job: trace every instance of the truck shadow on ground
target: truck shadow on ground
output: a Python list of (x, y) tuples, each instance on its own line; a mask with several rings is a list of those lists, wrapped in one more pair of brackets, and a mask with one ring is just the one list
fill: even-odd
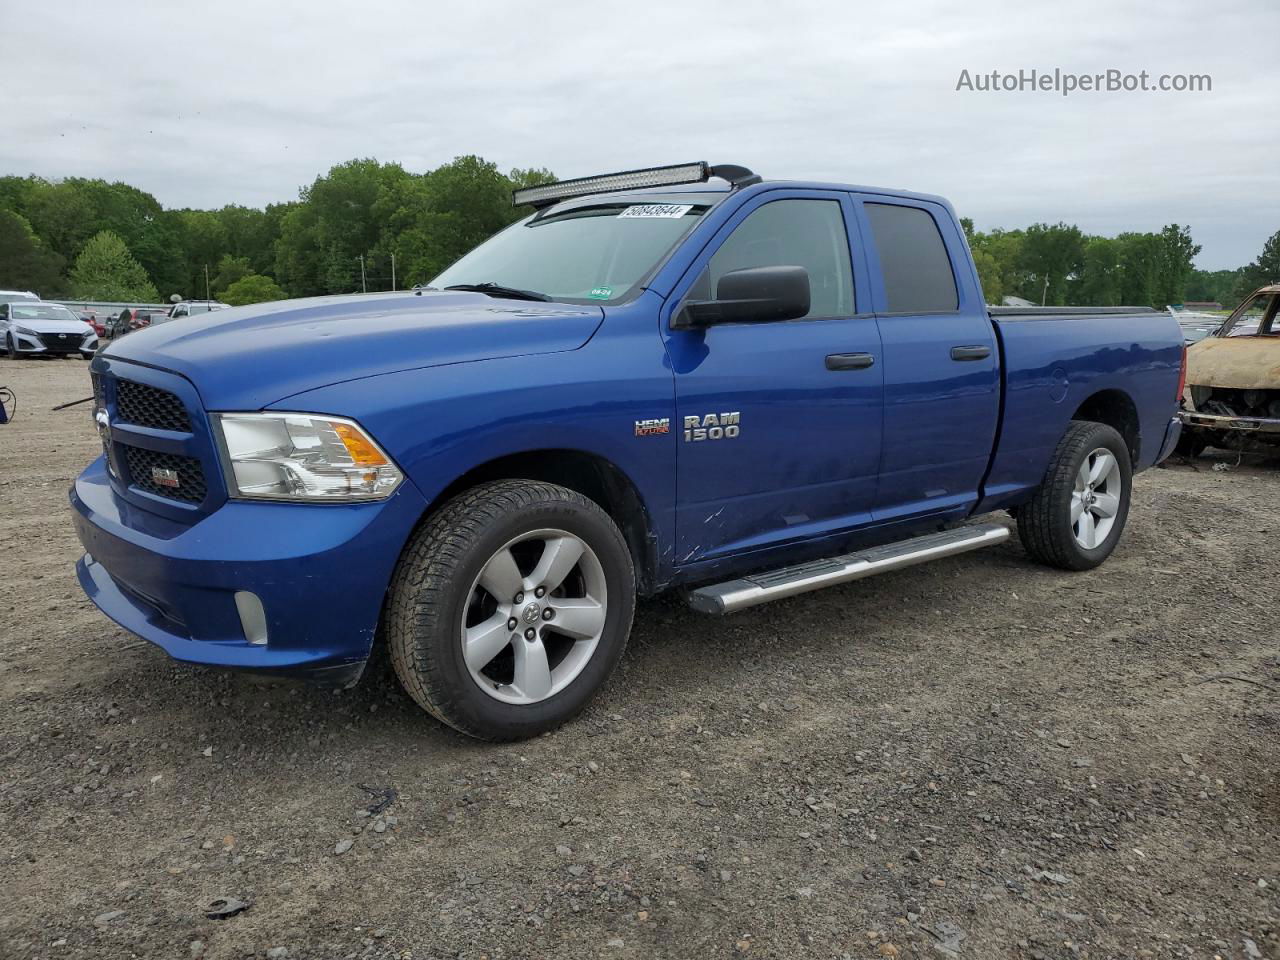
[[(578, 717), (560, 730), (590, 732), (616, 716), (680, 714), (717, 698), (756, 688), (761, 699), (787, 696), (789, 677), (810, 673), (838, 660), (853, 662), (918, 647), (921, 639), (910, 634), (933, 631), (960, 604), (973, 605), (1009, 575), (1049, 577), (1055, 573), (1030, 565), (1015, 541), (988, 550), (821, 591), (720, 618), (695, 613), (674, 593), (639, 601), (629, 647), (613, 677)], [(402, 691), (384, 651), (376, 651), (358, 685), (348, 690), (323, 689), (304, 682), (174, 663), (149, 645), (126, 640), (103, 680), (114, 710), (178, 730), (215, 728), (222, 739), (242, 739), (271, 754), (288, 754), (323, 742), (355, 752), (371, 742), (405, 744), (434, 753), (484, 747), (432, 718)]]

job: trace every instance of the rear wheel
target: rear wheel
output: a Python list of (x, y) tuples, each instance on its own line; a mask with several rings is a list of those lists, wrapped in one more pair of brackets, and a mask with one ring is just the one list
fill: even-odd
[(1111, 553), (1120, 539), (1128, 514), (1131, 493), (1132, 469), (1128, 448), (1120, 434), (1108, 425), (1090, 422), (1073, 422), (1057, 447), (1043, 481), (1030, 501), (1018, 511), (1018, 532), (1025, 549), (1037, 561), (1063, 569), (1084, 570), (1099, 566)]
[(394, 668), (405, 690), (428, 712), (466, 734), (488, 740), (519, 740), (552, 729), (576, 714), (611, 673), (625, 649), (634, 609), (635, 585), (630, 553), (617, 527), (599, 506), (571, 490), (547, 483), (513, 480), (485, 484), (457, 496), (429, 519), (412, 539), (394, 576), (384, 628)]

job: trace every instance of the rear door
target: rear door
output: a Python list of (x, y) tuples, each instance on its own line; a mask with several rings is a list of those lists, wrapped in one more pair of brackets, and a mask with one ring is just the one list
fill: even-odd
[(884, 355), (884, 443), (879, 487), (873, 510), (878, 522), (929, 514), (963, 514), (976, 503), (993, 447), (1000, 405), (999, 360), (995, 334), (970, 261), (967, 246), (949, 209), (929, 201), (862, 195), (856, 200), (866, 242), (872, 291)]
[[(674, 562), (680, 565), (816, 537), (868, 523), (876, 489), (881, 437), (881, 348), (866, 286), (866, 271), (859, 244), (851, 241), (852, 206), (846, 193), (777, 189), (754, 196), (725, 223), (673, 292), (664, 315), (668, 355), (675, 374), (677, 421), (677, 547)], [(685, 298), (710, 299), (721, 275), (732, 270), (771, 265), (800, 265), (809, 273), (812, 307), (805, 319), (763, 323), (728, 323), (697, 329), (670, 329), (670, 319)]]

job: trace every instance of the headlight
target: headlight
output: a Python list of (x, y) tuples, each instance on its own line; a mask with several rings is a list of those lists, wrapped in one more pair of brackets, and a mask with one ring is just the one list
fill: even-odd
[(368, 435), (355, 422), (341, 418), (289, 413), (214, 414), (226, 455), (228, 486), (233, 497), (279, 500), (340, 502), (383, 499), (393, 494), (404, 475)]
[(13, 328), (14, 332), (30, 337), (34, 338), (39, 336), (35, 332), (19, 324), (14, 323)]

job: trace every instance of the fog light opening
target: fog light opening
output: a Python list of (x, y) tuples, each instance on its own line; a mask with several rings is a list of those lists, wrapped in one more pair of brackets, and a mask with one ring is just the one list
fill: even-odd
[(256, 594), (246, 591), (237, 591), (234, 596), (235, 602), (239, 615), (246, 640), (252, 645), (264, 645), (268, 643), (267, 626), (264, 607), (260, 599)]

